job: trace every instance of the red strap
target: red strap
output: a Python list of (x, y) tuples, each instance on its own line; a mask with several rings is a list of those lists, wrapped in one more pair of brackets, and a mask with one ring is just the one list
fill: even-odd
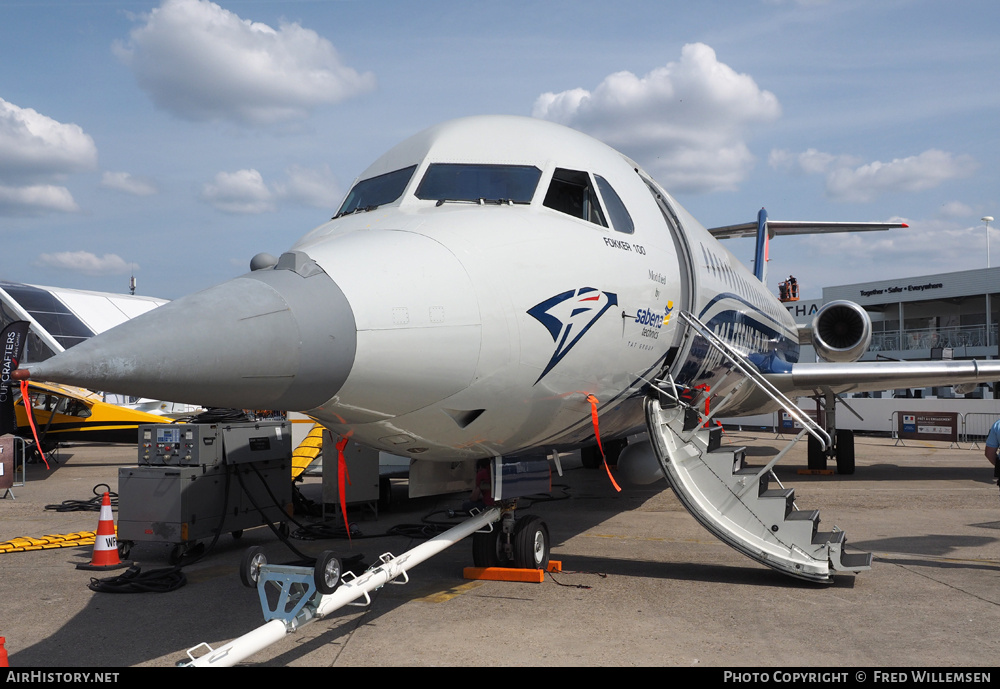
[(28, 381), (24, 379), (20, 381), (20, 387), (22, 395), (22, 401), (24, 405), (27, 417), (36, 443), (36, 447), (47, 469), (50, 469), (41, 444), (38, 438), (36, 426), (33, 417), (33, 411), (29, 394)]
[[(708, 394), (711, 388), (706, 384), (702, 384), (695, 386), (695, 389), (702, 389), (706, 392), (705, 403), (705, 407), (704, 414), (707, 418), (710, 412), (710, 398)], [(706, 421), (704, 425), (706, 429), (709, 425), (709, 421)]]
[(592, 421), (598, 446), (601, 452), (604, 465), (610, 480), (617, 492), (621, 492), (621, 489), (614, 479), (608, 466), (601, 442), (599, 432), (597, 405), (598, 401), (594, 395), (589, 394), (586, 399), (591, 405), (591, 411)]
[(349, 474), (348, 473), (344, 456), (344, 450), (349, 440), (349, 437), (342, 437), (336, 444), (338, 455), (338, 489), (341, 508), (349, 540), (351, 542), (351, 532), (347, 517), (346, 508), (345, 481), (350, 484)]

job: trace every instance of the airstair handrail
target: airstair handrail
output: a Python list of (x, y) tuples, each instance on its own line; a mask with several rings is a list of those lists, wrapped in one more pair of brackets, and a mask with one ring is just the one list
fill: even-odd
[(691, 313), (686, 311), (681, 311), (679, 316), (692, 328), (718, 350), (742, 373), (751, 380), (808, 432), (828, 449), (832, 443), (828, 433), (815, 422), (762, 375), (756, 367), (747, 361), (746, 357), (739, 352), (721, 338)]

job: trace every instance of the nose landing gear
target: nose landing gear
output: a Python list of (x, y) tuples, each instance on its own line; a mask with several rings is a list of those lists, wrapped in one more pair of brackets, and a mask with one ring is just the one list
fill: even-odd
[(546, 569), (549, 563), (551, 543), (546, 523), (536, 515), (525, 515), (515, 520), (513, 506), (504, 511), (500, 521), (492, 525), (489, 531), (476, 532), (473, 536), (473, 561), (476, 567), (503, 567), (523, 569)]

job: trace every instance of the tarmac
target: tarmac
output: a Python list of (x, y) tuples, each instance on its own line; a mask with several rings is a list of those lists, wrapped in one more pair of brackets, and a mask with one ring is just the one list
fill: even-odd
[[(462, 568), (471, 565), (471, 542), (462, 542), (411, 571), (409, 584), (381, 588), (366, 607), (348, 607), (289, 635), (243, 664), (259, 666), (693, 666), (743, 668), (991, 668), (1000, 654), (1000, 497), (981, 447), (857, 437), (857, 473), (849, 476), (804, 475), (806, 443), (801, 440), (776, 469), (780, 481), (794, 489), (799, 509), (820, 509), (824, 531), (836, 525), (847, 532), (848, 548), (875, 553), (872, 570), (819, 585), (793, 579), (754, 563), (715, 539), (686, 512), (664, 482), (615, 492), (604, 470), (590, 470), (569, 459), (562, 477), (554, 475), (551, 500), (536, 499), (518, 512), (537, 514), (549, 524), (553, 559), (562, 561), (563, 572), (547, 575), (543, 584), (464, 580)], [(224, 534), (209, 555), (184, 569), (188, 584), (173, 592), (118, 595), (90, 591), (91, 577), (112, 576), (75, 568), (91, 561), (92, 545), (0, 554), (0, 635), (5, 637), (11, 668), (171, 666), (187, 658), (186, 650), (204, 642), (216, 648), (264, 623), (256, 591), (242, 586), (237, 569), (247, 547), (261, 545), (272, 563), (296, 559), (266, 527), (246, 531), (240, 540)], [(98, 512), (55, 512), (45, 505), (92, 498), (95, 485), (105, 483), (116, 491), (118, 468), (135, 462), (132, 446), (79, 445), (62, 449), (58, 466), (29, 465), (26, 483), (0, 502), (0, 539), (97, 530)], [(421, 538), (402, 535), (373, 538), (395, 525), (449, 520), (442, 511), (460, 506), (464, 495), (407, 499), (405, 481), (394, 483), (392, 509), (378, 514), (349, 510), (364, 539), (292, 542), (310, 555), (330, 548), (345, 556), (362, 553), (369, 564), (385, 553), (401, 554)], [(786, 443), (769, 432), (729, 431), (725, 442), (747, 446), (751, 459), (772, 456)], [(169, 546), (139, 542), (130, 554), (145, 570), (168, 567)], [(318, 496), (319, 478), (308, 478), (302, 492)]]

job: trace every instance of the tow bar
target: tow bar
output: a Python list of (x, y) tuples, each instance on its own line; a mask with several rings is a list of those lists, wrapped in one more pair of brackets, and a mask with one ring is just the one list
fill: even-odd
[[(347, 605), (368, 606), (371, 601), (369, 593), (389, 583), (404, 584), (408, 582), (407, 571), (470, 535), (499, 520), (502, 512), (495, 507), (478, 514), (397, 557), (388, 552), (380, 557), (380, 564), (358, 577), (349, 572), (339, 578), (339, 564), (335, 559), (321, 555), (316, 568), (267, 564), (262, 554), (248, 553), (243, 569), (256, 583), (266, 623), (254, 630), (216, 649), (203, 642), (186, 651), (189, 660), (178, 662), (183, 667), (231, 667), (278, 641), (286, 635)], [(268, 586), (276, 587), (278, 591), (276, 602), (271, 604), (264, 589)], [(205, 651), (202, 655), (194, 656), (197, 651)], [(322, 594), (321, 589), (333, 590)]]

